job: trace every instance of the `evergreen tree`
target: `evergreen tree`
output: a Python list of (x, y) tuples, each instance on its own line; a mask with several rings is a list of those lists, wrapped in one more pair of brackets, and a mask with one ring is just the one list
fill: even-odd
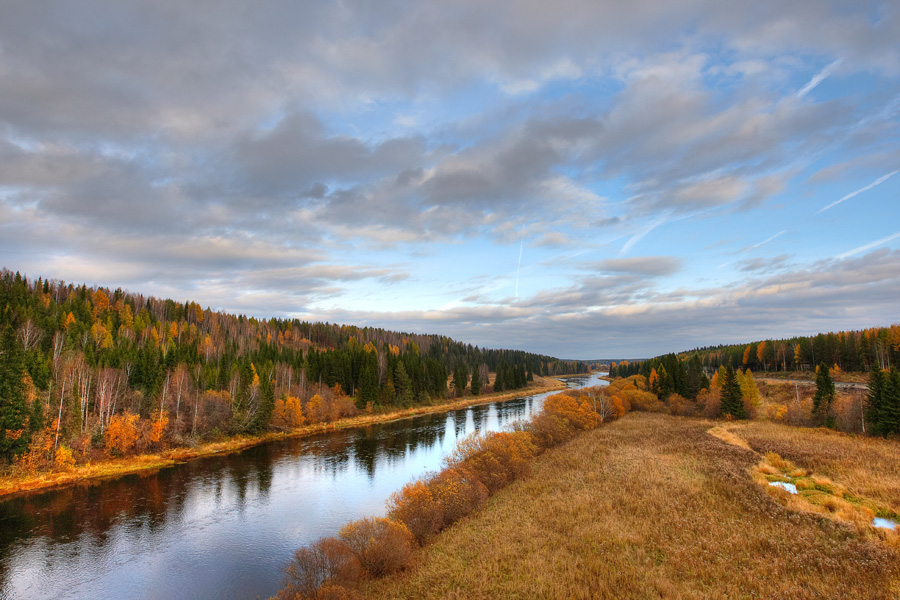
[(869, 424), (870, 430), (875, 434), (886, 435), (888, 432), (881, 421), (884, 391), (886, 380), (884, 372), (876, 364), (871, 372), (868, 384), (868, 389), (865, 416)]
[(407, 373), (402, 361), (398, 361), (395, 372), (395, 380), (396, 396), (397, 402), (403, 406), (411, 405), (414, 399), (414, 394), (411, 381)]
[(695, 352), (688, 361), (686, 379), (686, 385), (688, 394), (686, 397), (695, 400), (700, 391), (709, 387), (709, 380), (703, 372), (702, 365), (699, 356)]
[(26, 450), (30, 439), (30, 433), (27, 426), (28, 409), (26, 400), (24, 379), (25, 371), (23, 353), (16, 339), (15, 330), (8, 321), (3, 327), (0, 343), (0, 459), (11, 462)]
[(818, 418), (821, 423), (828, 427), (834, 427), (834, 418), (832, 408), (835, 395), (835, 386), (830, 376), (828, 367), (823, 362), (817, 367), (816, 392), (813, 398), (813, 412)]
[(900, 371), (893, 365), (885, 378), (884, 390), (879, 422), (885, 434), (900, 434)]
[(501, 392), (505, 390), (503, 385), (505, 376), (504, 372), (505, 364), (502, 360), (498, 365), (495, 375), (495, 379), (493, 387), (494, 392)]
[(480, 395), (481, 391), (480, 369), (479, 365), (475, 365), (472, 371), (472, 374), (470, 382), (471, 393), (474, 397)]
[(459, 363), (454, 371), (453, 380), (453, 384), (455, 388), (457, 397), (463, 396), (467, 384), (468, 374), (468, 370), (464, 363)]
[(271, 422), (275, 402), (273, 386), (268, 374), (260, 378), (259, 391), (259, 405), (250, 426), (251, 431), (258, 433), (263, 432), (267, 430)]
[(374, 405), (378, 400), (379, 392), (377, 368), (377, 356), (374, 352), (366, 353), (365, 361), (362, 367), (360, 378), (360, 383), (357, 398), (357, 407), (363, 410), (370, 401)]
[(724, 380), (722, 384), (721, 401), (721, 412), (737, 419), (743, 419), (746, 415), (743, 400), (743, 395), (733, 369), (730, 365), (725, 368)]

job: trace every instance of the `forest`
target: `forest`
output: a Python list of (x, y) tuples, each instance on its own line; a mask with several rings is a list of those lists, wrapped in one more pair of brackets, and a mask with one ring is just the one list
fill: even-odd
[[(765, 340), (747, 344), (702, 348), (679, 354), (672, 353), (642, 361), (624, 361), (610, 364), (610, 376), (623, 378), (641, 376), (647, 389), (655, 394), (669, 412), (684, 415), (701, 414), (708, 417), (751, 418), (789, 422), (796, 425), (819, 425), (856, 433), (868, 433), (878, 435), (900, 435), (900, 371), (897, 367), (900, 356), (900, 325), (886, 327), (824, 334), (780, 340)], [(766, 383), (761, 393), (753, 374), (754, 370), (763, 373), (809, 371), (815, 375), (815, 392), (812, 396), (788, 384)], [(856, 389), (838, 393), (833, 381), (847, 373), (868, 372), (866, 391)]]
[(157, 449), (170, 444), (189, 444), (334, 420), (355, 414), (433, 403), (460, 396), (522, 388), (536, 375), (549, 376), (585, 372), (587, 364), (519, 351), (477, 348), (443, 336), (395, 332), (377, 328), (283, 319), (260, 319), (205, 309), (198, 304), (40, 278), (34, 279), (3, 269), (0, 284), (0, 462), (19, 462), (30, 468), (72, 465), (76, 457), (118, 456)]

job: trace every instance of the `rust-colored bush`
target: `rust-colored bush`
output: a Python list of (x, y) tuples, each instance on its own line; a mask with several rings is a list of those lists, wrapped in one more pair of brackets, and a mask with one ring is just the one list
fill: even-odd
[(576, 431), (569, 421), (547, 413), (541, 413), (536, 416), (528, 423), (523, 426), (523, 429), (531, 434), (534, 442), (538, 447), (545, 449), (565, 442), (575, 437)]
[(388, 519), (371, 517), (351, 522), (340, 529), (339, 537), (357, 558), (363, 569), (371, 576), (380, 577), (406, 568), (411, 562), (416, 541), (406, 525)]
[(460, 468), (468, 472), (484, 485), (492, 494), (512, 481), (526, 475), (530, 468), (530, 460), (536, 453), (537, 449), (530, 434), (524, 431), (494, 433), (480, 437), (467, 437), (461, 441), (454, 452), (447, 460), (447, 466), (451, 468)]
[(342, 540), (328, 536), (295, 551), (293, 559), (285, 569), (284, 588), (275, 596), (279, 600), (310, 599), (321, 599), (329, 587), (339, 586), (343, 588), (347, 586), (355, 587), (363, 570), (355, 553)]
[(486, 500), (488, 496), (488, 488), (472, 474), (463, 469), (447, 468), (434, 477), (429, 483), (433, 496), (442, 509), (442, 528), (448, 526), (480, 507)]
[(691, 401), (676, 393), (673, 393), (667, 398), (666, 403), (668, 406), (671, 414), (681, 416), (694, 416), (696, 413), (696, 405)]
[(576, 430), (586, 430), (596, 428), (602, 421), (600, 415), (593, 410), (593, 406), (589, 397), (585, 395), (578, 400), (567, 394), (562, 393), (550, 396), (545, 400), (543, 412), (569, 421)]
[(125, 455), (134, 449), (139, 437), (139, 416), (135, 414), (124, 413), (120, 415), (116, 415), (111, 418), (105, 434), (105, 446), (109, 454), (113, 456), (120, 455)]
[(488, 496), (488, 490), (474, 475), (462, 469), (456, 468), (447, 468), (442, 471), (407, 484), (399, 491), (393, 494), (388, 501), (388, 518), (404, 524), (413, 535), (418, 543), (422, 544), (435, 534), (481, 506)]
[(443, 509), (437, 502), (427, 479), (420, 479), (407, 484), (389, 498), (387, 505), (389, 518), (402, 523), (408, 528), (418, 543), (422, 544), (439, 531), (443, 523)]

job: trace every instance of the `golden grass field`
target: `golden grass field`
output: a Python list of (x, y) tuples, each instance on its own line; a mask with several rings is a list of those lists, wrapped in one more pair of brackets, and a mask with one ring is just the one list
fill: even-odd
[[(900, 443), (764, 423), (726, 424), (647, 413), (630, 413), (620, 420), (584, 434), (566, 444), (546, 452), (535, 461), (531, 475), (508, 486), (489, 499), (484, 508), (463, 519), (418, 551), (413, 568), (399, 574), (364, 584), (360, 594), (367, 598), (492, 598), (900, 598), (900, 546), (897, 534), (886, 534), (857, 523), (833, 520), (834, 515), (801, 510), (775, 488), (760, 484), (758, 467), (766, 452), (781, 455), (794, 473), (826, 478), (834, 485), (896, 512), (900, 489)], [(707, 433), (716, 426), (748, 445), (749, 450)]]

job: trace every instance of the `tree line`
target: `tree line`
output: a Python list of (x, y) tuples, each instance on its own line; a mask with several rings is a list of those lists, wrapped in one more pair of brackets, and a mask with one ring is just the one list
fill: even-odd
[(171, 441), (202, 440), (331, 420), (366, 410), (371, 411), (429, 403), (461, 395), (521, 388), (536, 375), (547, 376), (586, 372), (584, 363), (514, 350), (478, 348), (443, 336), (396, 332), (383, 329), (288, 319), (260, 319), (201, 308), (196, 302), (179, 302), (123, 291), (38, 278), (33, 280), (5, 269), (0, 275), (0, 459), (10, 461), (25, 454), (36, 460), (69, 461), (72, 450), (86, 455), (97, 448), (114, 455), (140, 451)]
[(888, 327), (879, 327), (860, 330), (822, 333), (811, 336), (801, 336), (776, 340), (770, 339), (744, 344), (720, 345), (694, 349), (684, 354), (696, 354), (706, 369), (716, 369), (720, 366), (745, 369), (749, 368), (755, 372), (766, 371), (811, 371), (823, 362), (830, 368), (838, 367), (844, 371), (870, 371), (877, 366), (883, 370), (900, 363), (900, 325), (895, 324)]

